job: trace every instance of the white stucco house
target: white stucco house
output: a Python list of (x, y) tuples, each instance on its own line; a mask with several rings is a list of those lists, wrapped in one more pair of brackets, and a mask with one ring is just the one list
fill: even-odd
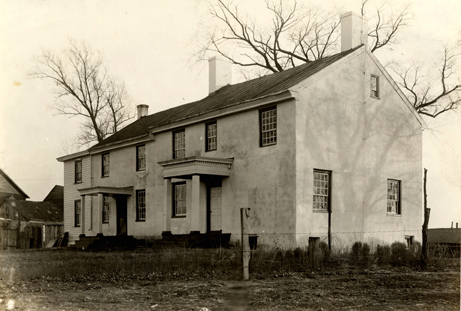
[(348, 12), (342, 15), (341, 52), (285, 71), (237, 84), (230, 84), (230, 67), (215, 58), (210, 59), (209, 95), (200, 100), (149, 115), (145, 104), (138, 106), (138, 120), (88, 150), (58, 158), (64, 165), (64, 225), (72, 244), (80, 235), (129, 236), (161, 239), (163, 235), (170, 235), (225, 233), (232, 242), (240, 239), (240, 207), (250, 207), (249, 227), (251, 233), (258, 236), (258, 243), (286, 247), (306, 246), (310, 241), (330, 240), (333, 247), (349, 246), (357, 240), (373, 245), (403, 241), (421, 240), (422, 206), (422, 120), (381, 64), (362, 42), (362, 22), (360, 16)]

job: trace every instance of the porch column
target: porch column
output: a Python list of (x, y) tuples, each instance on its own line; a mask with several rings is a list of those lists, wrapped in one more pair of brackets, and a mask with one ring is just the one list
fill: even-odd
[(188, 213), (190, 216), (190, 230), (193, 231), (200, 231), (200, 176), (198, 175), (192, 175), (192, 186), (191, 205), (191, 209), (190, 213)]
[(80, 236), (85, 236), (85, 212), (86, 208), (85, 201), (85, 195), (82, 195), (81, 198), (81, 209), (80, 214), (81, 220), (80, 218), (81, 234)]
[(171, 179), (164, 179), (164, 213), (166, 218), (165, 219), (165, 230), (163, 231), (171, 231), (171, 227), (172, 207), (172, 186)]
[(98, 193), (98, 214), (99, 216), (97, 217), (98, 221), (98, 234), (102, 234), (102, 212), (104, 201), (104, 197), (103, 193)]

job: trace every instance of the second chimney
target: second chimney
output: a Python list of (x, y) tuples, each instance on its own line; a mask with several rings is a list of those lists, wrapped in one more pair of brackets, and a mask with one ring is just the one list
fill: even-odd
[(209, 63), (209, 94), (214, 92), (220, 88), (226, 85), (231, 83), (231, 65), (227, 61), (220, 59), (216, 57), (212, 57), (208, 59)]
[(341, 25), (341, 52), (346, 51), (367, 43), (367, 28), (361, 15), (353, 12), (348, 12), (340, 15)]
[(141, 105), (137, 105), (137, 117), (138, 121), (141, 117), (144, 117), (148, 115), (148, 108), (149, 106), (145, 104), (139, 104)]

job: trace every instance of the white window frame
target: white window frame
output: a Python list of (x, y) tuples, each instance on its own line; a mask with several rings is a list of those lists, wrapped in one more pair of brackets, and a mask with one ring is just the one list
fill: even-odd
[(401, 215), (401, 182), (400, 180), (392, 179), (388, 179), (387, 182), (387, 213), (391, 215)]
[[(185, 217), (187, 214), (187, 184), (185, 183), (176, 183), (178, 184), (173, 184), (173, 191), (174, 195), (173, 198), (173, 216), (176, 217)], [(181, 206), (178, 206), (178, 202), (181, 202)], [(179, 188), (184, 189), (178, 191), (178, 187)]]
[(184, 158), (185, 156), (185, 129), (184, 129), (173, 132), (173, 158), (176, 159)]
[(105, 195), (103, 197), (102, 217), (102, 223), (109, 223), (109, 218), (110, 202), (111, 200), (109, 196)]
[(136, 220), (139, 221), (145, 221), (146, 219), (146, 194), (145, 189), (141, 189), (143, 190), (137, 190), (136, 193)]
[(260, 147), (275, 145), (277, 144), (277, 107), (273, 107), (265, 109), (259, 111), (260, 119)]
[(373, 98), (379, 99), (380, 86), (379, 81), (379, 76), (375, 75), (371, 75), (370, 78), (370, 96)]
[(314, 169), (313, 180), (313, 211), (327, 211), (331, 210), (331, 171)]
[[(146, 168), (146, 146), (144, 145), (140, 145), (136, 147), (136, 170), (139, 171), (144, 171)], [(142, 150), (142, 152), (139, 151)]]

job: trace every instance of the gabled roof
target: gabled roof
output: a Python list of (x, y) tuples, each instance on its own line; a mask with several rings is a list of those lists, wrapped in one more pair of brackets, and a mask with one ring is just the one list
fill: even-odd
[[(24, 197), (24, 199), (29, 198), (29, 196), (13, 181), (1, 168), (0, 170), (0, 174), (6, 182), (8, 182), (18, 193)], [(0, 193), (9, 193), (7, 194), (11, 193), (7, 191), (3, 191), (3, 189), (1, 188), (0, 189)], [(10, 194), (13, 195), (13, 193)]]
[(148, 129), (162, 126), (222, 109), (234, 106), (271, 95), (286, 91), (291, 87), (320, 71), (361, 47), (356, 48), (301, 65), (297, 67), (237, 84), (224, 86), (208, 96), (200, 100), (179, 106), (150, 115), (139, 119), (101, 142), (90, 148), (90, 150), (123, 141), (148, 135)]
[(428, 243), (447, 244), (461, 244), (461, 228), (441, 228), (437, 229), (428, 229)]
[(29, 221), (33, 220), (37, 221), (52, 222), (63, 222), (63, 208), (62, 208), (51, 202), (39, 202), (19, 200), (5, 200), (5, 204), (11, 206), (22, 216)]
[(47, 195), (43, 201), (46, 202), (52, 202), (60, 206), (63, 206), (64, 194), (64, 187), (59, 185), (55, 185), (48, 195)]

